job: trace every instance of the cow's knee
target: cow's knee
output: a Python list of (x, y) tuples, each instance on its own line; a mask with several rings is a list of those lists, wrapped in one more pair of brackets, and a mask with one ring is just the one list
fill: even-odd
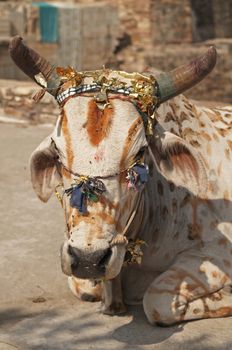
[(174, 295), (169, 292), (158, 291), (154, 291), (152, 287), (149, 287), (145, 294), (143, 299), (143, 303), (144, 311), (147, 317), (148, 321), (152, 324), (167, 325), (171, 325), (181, 321), (182, 316), (185, 311), (186, 307), (186, 303), (183, 301), (176, 301)]
[(86, 280), (73, 277), (73, 276), (68, 278), (68, 283), (71, 290), (76, 297), (80, 299), (80, 300), (93, 302), (102, 300), (102, 283), (100, 282), (96, 282), (91, 280), (85, 279)]

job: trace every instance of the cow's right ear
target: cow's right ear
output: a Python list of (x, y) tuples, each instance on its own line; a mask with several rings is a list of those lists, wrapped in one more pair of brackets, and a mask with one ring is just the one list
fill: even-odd
[(57, 162), (58, 156), (55, 147), (54, 143), (51, 138), (52, 137), (47, 137), (38, 147), (32, 154), (30, 159), (30, 163), (31, 179), (33, 187), (37, 195), (43, 202), (47, 202), (51, 196), (56, 187), (61, 181), (61, 177), (58, 170), (57, 166)]

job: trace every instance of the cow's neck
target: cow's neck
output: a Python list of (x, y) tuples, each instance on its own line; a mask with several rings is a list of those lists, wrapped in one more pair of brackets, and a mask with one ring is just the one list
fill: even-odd
[(167, 181), (160, 173), (150, 154), (148, 154), (147, 164), (149, 164), (149, 171), (150, 173), (149, 180), (144, 189), (140, 194), (138, 194), (136, 206), (136, 214), (127, 232), (127, 238), (135, 240), (138, 239), (142, 239), (148, 244), (154, 243), (158, 238), (159, 234), (165, 235), (166, 231), (170, 233), (171, 225), (169, 221), (170, 216), (175, 222), (175, 216), (178, 216), (177, 208), (173, 207), (172, 192), (172, 188), (174, 185)]

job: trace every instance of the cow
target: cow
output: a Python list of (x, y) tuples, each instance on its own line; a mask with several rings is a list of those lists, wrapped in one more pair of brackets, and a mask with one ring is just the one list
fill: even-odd
[(216, 49), (211, 47), (203, 54), (190, 62), (170, 72), (153, 75), (149, 73), (128, 73), (104, 68), (96, 71), (78, 72), (71, 67), (65, 68), (54, 66), (23, 42), (22, 38), (15, 36), (10, 43), (10, 54), (16, 65), (42, 88), (35, 98), (38, 102), (46, 91), (55, 97), (60, 107), (60, 115), (52, 132), (31, 155), (30, 162), (32, 184), (37, 196), (46, 203), (55, 190), (65, 212), (66, 236), (61, 248), (61, 266), (68, 279), (71, 290), (81, 300), (102, 301), (102, 312), (111, 315), (125, 313), (127, 304), (142, 304), (149, 323), (168, 326), (183, 321), (232, 315), (232, 221), (231, 216), (232, 132), (232, 107), (212, 108), (200, 106), (185, 97), (182, 93), (202, 80), (213, 68), (216, 62)]

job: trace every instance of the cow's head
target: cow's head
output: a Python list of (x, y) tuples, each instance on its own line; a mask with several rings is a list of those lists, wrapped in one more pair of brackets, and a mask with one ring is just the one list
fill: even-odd
[[(61, 114), (51, 135), (45, 139), (33, 153), (30, 161), (33, 186), (39, 198), (45, 203), (60, 183), (64, 189), (62, 201), (67, 225), (67, 236), (61, 250), (63, 272), (82, 278), (113, 278), (119, 273), (123, 263), (127, 241), (124, 235), (126, 227), (131, 218), (141, 192), (128, 189), (128, 185), (138, 187), (146, 180), (146, 167), (142, 164), (146, 156), (146, 148), (148, 144), (146, 129), (151, 126), (153, 110), (161, 103), (191, 87), (203, 78), (213, 67), (215, 63), (216, 53), (214, 48), (210, 48), (206, 54), (186, 65), (167, 74), (162, 74), (155, 79), (149, 75), (131, 74), (106, 70), (79, 73), (70, 68), (65, 69), (54, 67), (37, 53), (24, 45), (20, 37), (16, 37), (11, 41), (10, 52), (16, 64), (42, 87), (56, 98), (61, 108)], [(137, 169), (132, 167), (138, 165)]]

